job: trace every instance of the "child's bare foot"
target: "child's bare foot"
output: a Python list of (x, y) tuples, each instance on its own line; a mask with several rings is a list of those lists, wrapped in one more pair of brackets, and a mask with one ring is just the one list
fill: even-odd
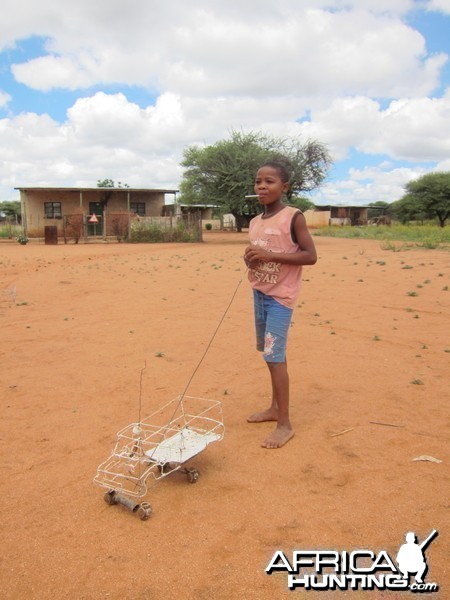
[(260, 423), (270, 421), (278, 421), (278, 416), (277, 411), (270, 408), (267, 410), (252, 414), (247, 418), (247, 422), (252, 423)]
[(261, 446), (265, 448), (271, 449), (275, 449), (280, 448), (290, 440), (294, 435), (294, 431), (290, 427), (282, 426), (278, 426), (267, 439), (262, 442)]

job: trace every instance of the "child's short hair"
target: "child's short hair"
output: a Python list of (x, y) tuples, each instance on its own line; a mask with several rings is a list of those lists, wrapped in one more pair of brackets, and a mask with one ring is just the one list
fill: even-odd
[(265, 167), (269, 167), (277, 170), (283, 183), (289, 183), (290, 179), (290, 175), (288, 170), (285, 165), (281, 162), (273, 160), (269, 160), (262, 164), (260, 168)]

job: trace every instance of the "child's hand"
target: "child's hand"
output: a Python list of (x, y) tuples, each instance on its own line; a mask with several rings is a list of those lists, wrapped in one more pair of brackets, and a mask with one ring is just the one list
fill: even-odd
[(246, 264), (249, 268), (253, 268), (257, 267), (260, 262), (267, 262), (271, 260), (271, 253), (258, 246), (251, 245), (246, 248), (244, 256), (244, 260)]

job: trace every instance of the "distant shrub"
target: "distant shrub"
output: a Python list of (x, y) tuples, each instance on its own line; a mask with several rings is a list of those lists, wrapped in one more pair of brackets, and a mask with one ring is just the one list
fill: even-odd
[(65, 215), (63, 222), (63, 235), (64, 243), (68, 243), (71, 238), (77, 245), (83, 234), (84, 230), (84, 222), (82, 214), (75, 214), (73, 215)]
[(109, 219), (107, 225), (109, 230), (107, 233), (111, 232), (117, 239), (118, 243), (119, 242), (126, 240), (128, 236), (129, 222), (129, 218), (128, 214), (112, 214)]
[(184, 225), (182, 222), (173, 227), (165, 227), (155, 223), (139, 223), (133, 226), (131, 233), (130, 242), (135, 243), (146, 243), (195, 242), (199, 241), (199, 234), (197, 228)]

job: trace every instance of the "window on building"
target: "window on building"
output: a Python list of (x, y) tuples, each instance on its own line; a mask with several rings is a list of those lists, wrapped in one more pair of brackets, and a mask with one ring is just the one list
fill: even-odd
[(44, 208), (45, 218), (55, 219), (59, 219), (62, 218), (61, 209), (61, 202), (44, 202)]
[(146, 213), (145, 208), (146, 210), (146, 206), (145, 202), (130, 202), (130, 210), (139, 216), (140, 216), (144, 217)]

